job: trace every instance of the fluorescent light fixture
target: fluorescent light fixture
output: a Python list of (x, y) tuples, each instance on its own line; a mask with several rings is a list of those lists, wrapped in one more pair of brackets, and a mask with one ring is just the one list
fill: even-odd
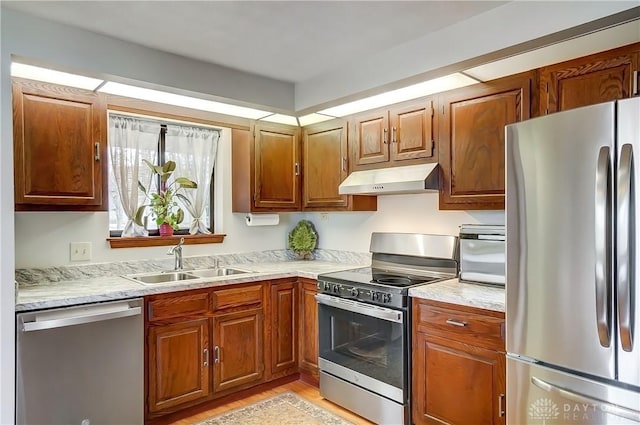
[(218, 113), (252, 119), (259, 119), (273, 114), (270, 112), (218, 102), (187, 96), (156, 90), (149, 89), (112, 82), (108, 82), (97, 91), (106, 93), (156, 102), (161, 103)]
[(460, 73), (455, 73), (449, 75), (380, 94), (320, 111), (317, 113), (341, 117), (363, 111), (372, 109), (413, 99), (477, 83), (479, 81)]
[(299, 125), (297, 120), (296, 117), (287, 115), (279, 114), (273, 114), (266, 117), (260, 119), (261, 121), (265, 121), (283, 124), (294, 126), (298, 126)]
[(305, 126), (325, 121), (330, 120), (335, 118), (334, 116), (330, 116), (317, 113), (314, 113), (299, 117), (298, 118), (298, 122), (299, 120), (301, 126)]
[(11, 63), (11, 76), (63, 85), (89, 90), (94, 90), (103, 83), (103, 80), (83, 76), (34, 66), (15, 62)]

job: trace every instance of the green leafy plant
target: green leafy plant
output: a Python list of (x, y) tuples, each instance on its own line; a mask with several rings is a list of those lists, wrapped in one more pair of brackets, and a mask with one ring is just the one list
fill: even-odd
[(303, 258), (310, 258), (313, 251), (317, 245), (317, 234), (312, 223), (307, 220), (300, 220), (288, 236), (288, 248), (294, 252), (299, 256)]
[(134, 221), (139, 225), (143, 225), (143, 219), (146, 209), (150, 208), (152, 217), (158, 226), (165, 223), (170, 225), (174, 230), (178, 230), (178, 226), (184, 219), (184, 212), (177, 202), (175, 198), (179, 198), (185, 205), (190, 205), (190, 201), (180, 192), (181, 190), (197, 188), (197, 184), (193, 181), (184, 177), (174, 177), (170, 183), (169, 180), (175, 170), (176, 166), (175, 161), (167, 161), (161, 166), (157, 166), (144, 159), (143, 162), (152, 170), (153, 174), (160, 176), (160, 190), (157, 192), (148, 192), (142, 183), (138, 180), (138, 186), (150, 203), (139, 206)]

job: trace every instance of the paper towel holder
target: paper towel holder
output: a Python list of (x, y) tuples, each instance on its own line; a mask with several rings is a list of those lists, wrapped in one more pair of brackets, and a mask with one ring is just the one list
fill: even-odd
[(275, 213), (265, 213), (259, 214), (247, 213), (245, 217), (245, 222), (247, 226), (270, 226), (279, 224), (279, 214)]

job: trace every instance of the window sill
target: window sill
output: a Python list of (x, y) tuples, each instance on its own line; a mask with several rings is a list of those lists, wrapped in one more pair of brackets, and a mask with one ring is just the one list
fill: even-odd
[(110, 244), (111, 248), (125, 248), (175, 245), (179, 242), (180, 238), (184, 237), (184, 245), (222, 243), (226, 235), (224, 234), (198, 234), (196, 235), (184, 235), (162, 236), (134, 237), (113, 237), (107, 238)]

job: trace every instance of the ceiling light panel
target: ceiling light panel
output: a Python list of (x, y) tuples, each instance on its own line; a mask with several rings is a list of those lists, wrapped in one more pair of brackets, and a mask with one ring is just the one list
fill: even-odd
[(110, 94), (128, 97), (189, 108), (252, 119), (259, 119), (273, 114), (271, 112), (228, 104), (161, 91), (144, 88), (112, 82), (107, 82), (99, 91)]
[(11, 63), (11, 76), (52, 83), (89, 90), (94, 90), (102, 84), (103, 80), (83, 76), (34, 66), (15, 62)]
[(322, 122), (336, 118), (334, 116), (330, 116), (317, 113), (313, 113), (303, 116), (297, 118), (301, 126), (305, 126)]
[(287, 115), (279, 114), (274, 114), (260, 119), (264, 121), (283, 124), (294, 126), (299, 126), (298, 121), (296, 117)]
[(320, 111), (318, 113), (341, 117), (355, 113), (401, 102), (445, 91), (470, 85), (478, 82), (477, 80), (459, 73), (455, 73), (449, 75), (380, 94)]

